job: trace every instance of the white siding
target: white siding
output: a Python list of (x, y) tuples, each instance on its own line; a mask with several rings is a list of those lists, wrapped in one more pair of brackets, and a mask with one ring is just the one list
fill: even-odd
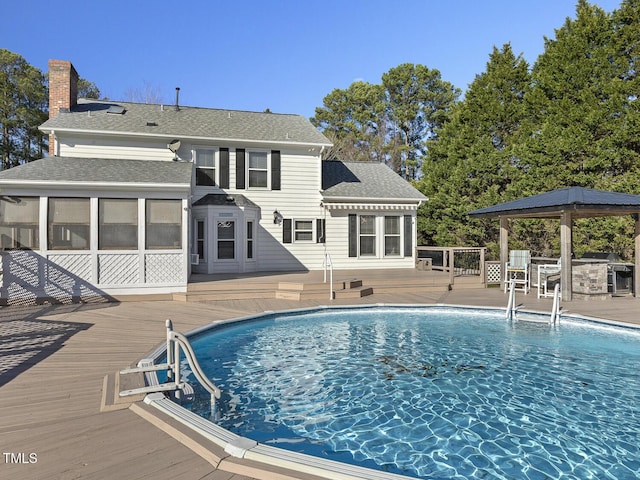
[[(162, 139), (154, 140), (142, 140), (103, 138), (93, 138), (82, 136), (77, 136), (69, 137), (66, 136), (58, 138), (58, 156), (69, 157), (90, 158), (125, 159), (148, 160), (165, 160), (169, 161), (173, 160), (174, 155), (167, 147), (168, 141)], [(180, 154), (184, 148), (183, 146), (178, 153)]]
[[(229, 192), (242, 194), (261, 207), (261, 214), (257, 234), (256, 253), (257, 267), (259, 271), (274, 271), (312, 269), (321, 269), (324, 252), (324, 245), (316, 243), (316, 219), (322, 218), (321, 195), (320, 160), (318, 156), (310, 154), (302, 150), (291, 150), (281, 149), (281, 190), (259, 189), (236, 189), (235, 166), (235, 149), (230, 152), (231, 175)], [(295, 242), (288, 244), (283, 244), (283, 224), (274, 224), (273, 213), (277, 210), (286, 219), (299, 220), (304, 219), (313, 220), (314, 237), (312, 242)]]
[[(331, 257), (335, 269), (400, 268), (415, 268), (415, 249), (414, 247), (411, 257), (395, 256), (384, 257), (384, 233), (381, 227), (385, 216), (397, 216), (412, 215), (412, 245), (415, 247), (416, 237), (416, 212), (399, 210), (369, 211), (332, 210), (327, 216), (326, 224), (327, 250)], [(349, 257), (349, 232), (348, 217), (349, 213), (361, 215), (375, 215), (377, 220), (376, 239), (376, 256)], [(401, 228), (401, 244), (403, 244), (404, 238), (403, 228)]]

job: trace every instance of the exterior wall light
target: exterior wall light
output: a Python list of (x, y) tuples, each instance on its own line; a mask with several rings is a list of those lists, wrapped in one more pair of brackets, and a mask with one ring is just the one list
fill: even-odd
[(279, 225), (281, 224), (283, 220), (283, 216), (279, 211), (275, 210), (273, 213), (274, 219), (274, 224), (278, 224)]

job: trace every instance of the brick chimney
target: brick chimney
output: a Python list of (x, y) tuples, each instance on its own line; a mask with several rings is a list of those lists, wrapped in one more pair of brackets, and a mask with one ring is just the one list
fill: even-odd
[[(55, 116), (62, 110), (68, 111), (76, 105), (77, 101), (77, 92), (78, 74), (71, 62), (62, 60), (49, 60), (48, 64), (49, 72), (49, 119)], [(50, 156), (55, 156), (55, 143), (53, 135), (49, 135), (49, 152)]]

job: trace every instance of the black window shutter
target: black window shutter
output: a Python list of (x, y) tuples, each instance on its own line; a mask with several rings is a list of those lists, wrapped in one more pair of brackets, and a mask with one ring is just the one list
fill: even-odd
[(280, 151), (273, 150), (271, 153), (271, 190), (281, 190), (281, 155)]
[(220, 156), (220, 188), (229, 188), (229, 148), (220, 148), (219, 152)]
[(236, 149), (236, 189), (245, 189), (245, 149)]
[(283, 222), (283, 243), (292, 243), (292, 219), (284, 219)]
[(409, 257), (413, 256), (413, 239), (412, 216), (410, 215), (404, 215), (404, 257)]
[(316, 223), (317, 243), (326, 243), (326, 223), (325, 219), (318, 219), (317, 218)]
[(349, 214), (349, 221), (348, 232), (349, 236), (348, 247), (349, 252), (348, 255), (350, 257), (357, 257), (358, 248), (357, 243), (357, 215), (353, 214)]

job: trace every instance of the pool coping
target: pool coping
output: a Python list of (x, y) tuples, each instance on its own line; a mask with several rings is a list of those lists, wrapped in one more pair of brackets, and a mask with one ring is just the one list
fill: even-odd
[[(409, 480), (417, 477), (395, 474), (291, 451), (263, 444), (231, 432), (183, 407), (161, 393), (152, 393), (145, 396), (144, 403), (158, 410), (221, 448), (227, 455), (240, 459), (244, 459), (272, 467), (276, 467), (332, 480)], [(188, 338), (208, 330), (220, 328), (237, 323), (262, 320), (269, 317), (322, 311), (384, 308), (415, 308), (432, 310), (446, 308), (461, 310), (479, 310), (504, 313), (505, 308), (441, 303), (431, 304), (405, 304), (377, 303), (364, 305), (323, 305), (277, 311), (270, 310), (255, 314), (219, 321), (196, 328), (183, 334)], [(639, 331), (640, 326), (627, 323), (579, 314), (570, 314), (566, 311), (560, 313), (560, 320), (569, 319), (618, 327)], [(166, 343), (162, 343), (137, 365), (148, 366), (157, 362), (166, 351)], [(525, 309), (517, 309), (518, 313), (533, 315), (541, 318), (533, 320), (539, 323), (544, 323), (550, 312)], [(145, 373), (147, 385), (160, 385), (156, 372)], [(513, 321), (526, 321), (530, 319), (516, 317)]]

